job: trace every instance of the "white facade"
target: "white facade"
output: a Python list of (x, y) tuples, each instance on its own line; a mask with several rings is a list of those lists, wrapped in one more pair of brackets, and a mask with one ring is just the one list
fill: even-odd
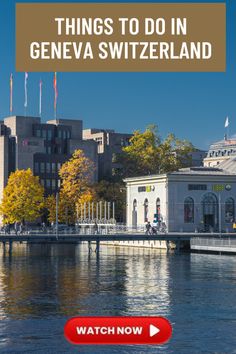
[(227, 161), (231, 158), (236, 156), (236, 140), (234, 139), (228, 139), (225, 135), (225, 139), (214, 143), (210, 145), (210, 147), (206, 157), (204, 159), (204, 166), (209, 167), (219, 167), (220, 164)]
[(193, 167), (184, 169), (168, 174), (129, 178), (125, 180), (127, 188), (127, 224), (134, 227), (145, 224), (148, 221), (153, 222), (155, 214), (158, 214), (158, 218), (166, 224), (168, 232), (195, 232), (196, 230), (203, 231), (231, 231), (235, 217), (236, 189), (236, 174), (228, 172), (224, 170), (216, 168)]

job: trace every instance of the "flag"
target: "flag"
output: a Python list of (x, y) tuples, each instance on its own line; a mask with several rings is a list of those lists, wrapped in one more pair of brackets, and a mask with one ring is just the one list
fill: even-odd
[(41, 118), (42, 108), (42, 81), (40, 78), (39, 87), (39, 115)]
[(13, 75), (11, 72), (10, 79), (10, 111), (12, 114), (13, 108)]
[(54, 76), (54, 80), (53, 84), (54, 90), (54, 109), (56, 115), (57, 101), (58, 96), (57, 83), (57, 74), (55, 71)]
[(27, 90), (27, 86), (28, 74), (29, 73), (25, 72), (25, 81), (24, 85), (25, 91), (25, 98), (24, 107), (27, 108), (28, 104), (28, 99)]
[(229, 126), (229, 119), (230, 118), (226, 117), (225, 124), (225, 128)]

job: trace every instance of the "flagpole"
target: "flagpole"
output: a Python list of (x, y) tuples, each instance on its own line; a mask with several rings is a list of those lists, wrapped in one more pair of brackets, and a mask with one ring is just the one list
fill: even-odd
[(54, 75), (53, 88), (54, 86), (54, 117), (56, 121), (57, 119), (57, 100), (58, 96), (57, 83), (57, 72), (55, 72)]
[(39, 87), (39, 116), (41, 119), (42, 115), (42, 81), (40, 78)]
[(27, 88), (28, 72), (25, 72), (25, 80), (24, 85), (25, 95), (24, 110), (25, 117), (26, 117), (28, 102)]
[(13, 109), (13, 75), (11, 72), (10, 79), (10, 116), (12, 115)]

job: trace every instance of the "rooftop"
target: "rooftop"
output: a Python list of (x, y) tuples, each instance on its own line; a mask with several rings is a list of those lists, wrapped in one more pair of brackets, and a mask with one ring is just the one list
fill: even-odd
[(195, 167), (183, 168), (176, 171), (164, 174), (146, 175), (144, 176), (132, 177), (124, 179), (125, 182), (136, 180), (149, 179), (165, 177), (170, 176), (186, 175), (197, 176), (195, 175), (204, 176), (236, 176), (236, 157), (235, 160), (235, 170), (230, 171), (230, 170), (224, 168), (208, 167)]

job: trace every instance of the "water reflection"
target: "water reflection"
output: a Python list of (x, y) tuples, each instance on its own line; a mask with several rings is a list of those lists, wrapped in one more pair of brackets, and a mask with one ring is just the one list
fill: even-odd
[[(174, 327), (173, 339), (163, 347), (112, 347), (102, 348), (102, 353), (173, 353), (206, 352), (205, 348), (210, 348), (210, 352), (233, 352), (236, 342), (234, 334), (236, 329), (236, 315), (234, 311), (236, 304), (236, 257), (190, 254), (168, 254), (164, 251), (147, 249), (125, 248), (102, 246), (99, 258), (94, 252), (88, 257), (87, 245), (22, 245), (14, 245), (11, 257), (0, 248), (0, 351), (16, 353), (19, 349), (28, 353), (38, 348), (43, 353), (57, 353), (78, 352), (77, 348), (72, 346), (64, 340), (63, 329), (65, 322), (69, 317), (79, 315), (100, 315), (104, 316), (141, 315), (151, 316), (160, 315), (170, 319)], [(87, 347), (79, 348), (80, 353), (101, 353), (100, 349)], [(206, 334), (199, 343), (199, 327)]]
[(160, 312), (163, 304), (166, 311), (169, 303), (168, 292), (168, 267), (165, 256), (154, 259), (153, 251), (113, 248), (105, 247), (98, 258), (94, 253), (88, 258), (86, 245), (29, 245), (23, 244), (14, 246), (12, 256), (5, 256), (0, 258), (0, 271), (1, 293), (0, 314), (2, 318), (12, 316), (17, 319), (32, 317), (66, 316), (88, 314), (107, 314), (120, 315), (128, 313), (137, 314), (141, 305), (147, 312)]

